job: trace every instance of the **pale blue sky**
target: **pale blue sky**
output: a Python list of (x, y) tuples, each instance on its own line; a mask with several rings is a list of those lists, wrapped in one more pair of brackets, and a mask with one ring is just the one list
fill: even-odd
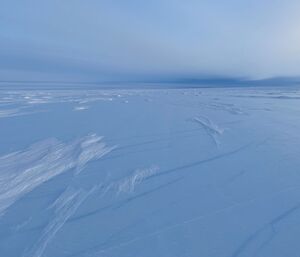
[(79, 81), (122, 80), (155, 76), (200, 76), (204, 75), (215, 76), (246, 77), (256, 79), (277, 76), (300, 76), (300, 1), (288, 0), (283, 1), (269, 0), (206, 0), (202, 1), (191, 0), (179, 1), (155, 0), (151, 1), (101, 0), (1, 0), (0, 19), (0, 80), (60, 80)]

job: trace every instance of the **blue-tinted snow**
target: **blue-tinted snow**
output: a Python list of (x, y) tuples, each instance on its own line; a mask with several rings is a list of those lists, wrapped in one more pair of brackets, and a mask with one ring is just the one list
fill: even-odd
[(77, 256), (132, 257), (189, 257), (288, 256), (294, 257), (299, 252), (300, 220), (300, 91), (296, 88), (235, 88), (211, 89), (112, 90), (4, 90), (0, 92), (0, 257), (73, 257)]

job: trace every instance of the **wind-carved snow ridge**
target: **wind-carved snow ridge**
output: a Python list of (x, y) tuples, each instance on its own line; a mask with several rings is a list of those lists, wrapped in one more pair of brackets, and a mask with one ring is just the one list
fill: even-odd
[(102, 197), (108, 193), (112, 193), (116, 195), (116, 196), (120, 196), (122, 194), (127, 194), (134, 193), (136, 187), (148, 178), (158, 173), (159, 169), (159, 167), (155, 166), (148, 167), (150, 168), (137, 169), (131, 173), (131, 174), (121, 178), (113, 180), (107, 184), (102, 184), (100, 189)]
[(11, 109), (3, 109), (1, 110), (0, 108), (0, 118), (5, 118), (19, 116), (26, 115), (38, 112), (39, 111), (33, 110), (35, 111), (29, 111), (25, 109), (27, 108), (13, 108)]
[(124, 90), (118, 89), (120, 90), (38, 90), (40, 91), (30, 90), (2, 91), (0, 93), (0, 118), (5, 118), (31, 114), (43, 111), (47, 111), (50, 107), (43, 107), (46, 109), (42, 110), (39, 108), (44, 105), (61, 103), (74, 104), (73, 111), (83, 111), (89, 109), (91, 103), (107, 101), (107, 102), (118, 101), (128, 102), (127, 98), (133, 95), (138, 95), (134, 90)]
[(20, 115), (20, 113), (19, 109), (6, 109), (4, 110), (0, 110), (0, 118), (10, 117)]
[(85, 201), (87, 197), (97, 189), (97, 187), (93, 187), (93, 188), (89, 190), (85, 190), (80, 188), (69, 187), (61, 194), (51, 207), (54, 211), (54, 217), (48, 224), (43, 231), (41, 236), (37, 242), (29, 252), (25, 253), (24, 257), (25, 256), (35, 257), (39, 257), (43, 256), (43, 254), (47, 246), (55, 236), (57, 233), (63, 226), (68, 219), (74, 214), (81, 204)]
[(137, 169), (132, 175), (120, 180), (115, 184), (117, 188), (117, 192), (118, 196), (120, 193), (130, 193), (134, 192), (136, 186), (142, 182), (142, 181), (158, 172), (159, 168), (155, 166), (145, 169)]
[(90, 107), (86, 106), (78, 106), (73, 109), (76, 111), (83, 111), (88, 109)]
[(216, 110), (225, 111), (230, 113), (236, 115), (246, 114), (243, 110), (231, 103), (218, 103), (216, 102), (211, 104), (210, 103), (209, 107)]
[(133, 95), (137, 95), (137, 91), (131, 90), (120, 89), (118, 90), (39, 90), (38, 92), (34, 90), (28, 90), (6, 91), (0, 92), (0, 105), (18, 104), (24, 106), (28, 106), (44, 104), (57, 103), (76, 103), (80, 105), (86, 105), (84, 104), (100, 101), (111, 101), (126, 97)]
[(100, 158), (114, 149), (116, 147), (109, 147), (102, 141), (102, 137), (92, 134), (76, 140), (70, 143), (65, 143), (61, 142), (56, 139), (48, 139), (34, 144), (25, 150), (16, 152), (0, 157), (0, 216), (4, 214), (5, 210), (15, 203), (20, 198), (42, 184), (58, 175), (71, 169), (75, 169), (76, 173), (79, 173), (85, 166), (89, 162)]
[[(135, 170), (132, 175), (126, 177), (115, 181), (104, 188), (102, 184), (92, 187), (89, 191), (82, 188), (69, 186), (55, 201), (50, 207), (54, 212), (54, 217), (46, 226), (43, 231), (41, 236), (34, 246), (28, 251), (24, 253), (23, 257), (39, 257), (43, 256), (48, 244), (54, 239), (56, 235), (68, 220), (76, 211), (85, 200), (93, 193), (99, 191), (104, 195), (109, 191), (112, 191), (118, 195), (121, 193), (130, 193), (134, 192), (136, 186), (144, 180), (154, 174), (158, 172), (158, 167), (153, 166), (149, 168)], [(92, 143), (91, 142), (84, 142), (86, 143)]]
[(193, 120), (202, 126), (210, 137), (211, 137), (214, 143), (217, 147), (221, 144), (220, 143), (218, 139), (218, 137), (222, 135), (224, 131), (225, 130), (219, 127), (209, 119), (201, 116), (202, 117), (195, 117)]

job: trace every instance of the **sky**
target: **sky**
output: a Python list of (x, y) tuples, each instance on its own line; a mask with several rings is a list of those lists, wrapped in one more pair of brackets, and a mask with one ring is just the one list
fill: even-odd
[(284, 76), (300, 76), (300, 0), (294, 0), (185, 0), (152, 0), (146, 1), (132, 0), (1, 0), (0, 19), (0, 81), (81, 81), (140, 80), (158, 77), (211, 77), (218, 76), (257, 79)]

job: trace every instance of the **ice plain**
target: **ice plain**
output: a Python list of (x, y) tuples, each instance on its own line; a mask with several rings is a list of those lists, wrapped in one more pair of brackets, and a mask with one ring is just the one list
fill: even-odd
[(296, 87), (248, 88), (143, 89), (73, 90), (0, 90), (0, 256), (7, 257), (158, 257), (283, 257), (293, 257), (300, 252), (299, 238), (300, 230), (300, 89)]

